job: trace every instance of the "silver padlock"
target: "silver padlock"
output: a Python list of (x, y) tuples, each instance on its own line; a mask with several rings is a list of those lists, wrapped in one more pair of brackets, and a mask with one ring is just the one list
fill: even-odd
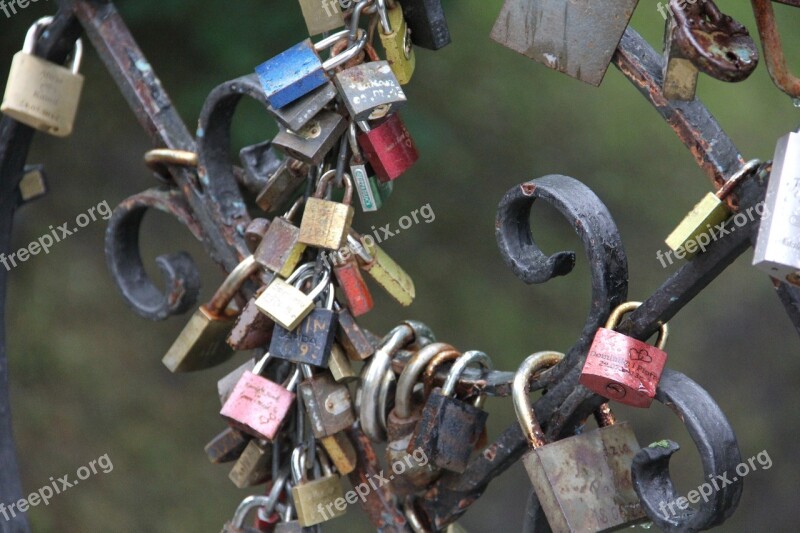
[(792, 132), (778, 140), (773, 160), (773, 164), (764, 202), (761, 222), (756, 243), (753, 264), (773, 277), (800, 286), (800, 133)]
[(33, 55), (37, 37), (41, 31), (53, 21), (53, 17), (44, 17), (31, 26), (26, 36), (23, 49), (14, 56), (11, 67), (9, 77), (0, 111), (13, 119), (43, 132), (59, 137), (67, 137), (72, 131), (82, 90), (84, 79), (78, 72), (82, 56), (82, 43), (79, 38), (76, 42), (69, 69)]
[(297, 100), (279, 109), (269, 106), (268, 109), (282, 126), (290, 130), (295, 131), (300, 130), (330, 103), (337, 95), (337, 91), (332, 82), (327, 82), (322, 86)]
[(376, 120), (400, 110), (407, 102), (407, 98), (398, 80), (387, 61), (375, 61), (361, 64), (337, 73), (334, 79), (335, 84), (342, 96), (346, 107), (355, 121)]
[(272, 141), (273, 145), (280, 149), (289, 156), (295, 159), (314, 165), (321, 163), (325, 156), (334, 146), (347, 129), (348, 125), (347, 121), (343, 116), (331, 111), (323, 110), (302, 128), (296, 132), (288, 129), (282, 129)]

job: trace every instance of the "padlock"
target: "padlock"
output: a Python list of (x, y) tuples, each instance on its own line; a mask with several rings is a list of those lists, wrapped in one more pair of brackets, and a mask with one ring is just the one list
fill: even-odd
[[(322, 450), (318, 449), (317, 454), (323, 469), (323, 477), (309, 481), (306, 476), (305, 460), (306, 454), (303, 447), (298, 447), (293, 451), (291, 460), (292, 474), (296, 485), (292, 487), (292, 495), (298, 514), (298, 520), (301, 526), (308, 527), (342, 516), (347, 510), (341, 511), (329, 504), (344, 496), (339, 476), (334, 474)], [(327, 514), (319, 509), (328, 510)]]
[(308, 30), (310, 37), (345, 26), (344, 17), (338, 0), (300, 0), (300, 5)]
[(414, 401), (414, 389), (431, 360), (439, 354), (448, 352), (459, 355), (452, 346), (444, 343), (432, 343), (417, 351), (409, 360), (398, 380), (395, 395), (395, 404), (387, 419), (387, 440), (386, 455), (388, 464), (404, 463), (409, 466), (402, 474), (395, 477), (393, 487), (399, 498), (403, 499), (427, 487), (442, 473), (429, 459), (424, 466), (418, 463), (410, 464), (407, 460), (409, 443), (416, 427), (422, 418), (422, 404)]
[(362, 246), (357, 237), (351, 234), (348, 238), (348, 243), (350, 247), (356, 254), (359, 260), (361, 268), (365, 271), (391, 296), (403, 306), (409, 306), (415, 298), (415, 287), (413, 281), (407, 273), (373, 241)]
[(296, 369), (284, 383), (280, 385), (260, 376), (269, 357), (268, 352), (259, 362), (252, 372), (246, 371), (241, 378), (220, 411), (220, 415), (228, 421), (231, 426), (257, 438), (270, 441), (274, 440), (283, 422), (287, 417), (295, 399), (295, 395), (292, 391), (300, 379), (300, 370)]
[(259, 485), (267, 481), (271, 475), (272, 444), (263, 440), (254, 439), (249, 441), (245, 449), (234, 465), (229, 474), (229, 479), (233, 482), (236, 487), (240, 489)]
[(398, 114), (392, 114), (374, 127), (364, 121), (357, 123), (362, 131), (358, 135), (358, 142), (364, 153), (366, 159), (381, 181), (388, 181), (396, 179), (408, 170), (419, 159), (419, 154), (412, 138)]
[(228, 427), (213, 438), (204, 448), (205, 452), (211, 463), (218, 464), (234, 461), (239, 458), (246, 447), (251, 438), (250, 436), (233, 428)]
[(292, 131), (299, 131), (305, 126), (336, 98), (338, 93), (334, 84), (328, 81), (324, 85), (314, 90), (297, 100), (277, 110), (271, 106), (267, 107), (279, 124), (285, 128)]
[(346, 432), (343, 431), (329, 436), (323, 437), (319, 440), (337, 470), (342, 476), (347, 475), (354, 471), (357, 465), (357, 455), (354, 447)]
[(66, 68), (34, 55), (34, 50), (38, 34), (46, 29), (53, 21), (53, 17), (45, 17), (40, 19), (28, 30), (22, 50), (14, 55), (5, 92), (0, 111), (15, 120), (36, 129), (58, 137), (65, 137), (71, 134), (73, 128), (83, 86), (84, 78), (78, 73), (83, 51), (81, 38), (76, 41), (70, 68)]
[[(301, 266), (285, 281), (279, 278), (274, 279), (273, 281), (256, 300), (256, 305), (260, 311), (275, 321), (277, 325), (289, 330), (294, 330), (300, 323), (314, 308), (314, 301), (329, 284), (330, 274), (327, 269), (323, 269), (321, 281), (308, 295), (292, 285), (296, 281), (302, 276), (314, 270), (314, 263), (308, 263)], [(273, 340), (274, 340), (277, 327), (273, 332)]]
[(405, 85), (411, 80), (415, 67), (415, 55), (409, 29), (398, 1), (393, 8), (387, 9), (386, 0), (376, 0), (377, 9), (380, 21), (378, 34), (385, 50), (387, 59), (390, 66), (400, 84)]
[(340, 345), (334, 342), (332, 346), (328, 363), (328, 368), (335, 381), (339, 383), (347, 384), (354, 381), (358, 381), (359, 377), (352, 367), (350, 360)]
[(664, 41), (664, 62), (662, 88), (663, 93), (666, 98), (672, 100), (690, 101), (695, 99), (699, 71), (692, 61), (686, 58), (677, 42), (682, 29), (674, 17), (667, 17)]
[(233, 390), (245, 372), (252, 372), (256, 365), (256, 361), (254, 359), (250, 359), (245, 363), (238, 367), (222, 378), (217, 383), (217, 388), (220, 399), (220, 403), (224, 405)]
[(337, 325), (336, 339), (341, 345), (349, 359), (356, 361), (362, 361), (372, 356), (375, 352), (375, 348), (364, 331), (357, 323), (348, 309), (340, 307), (337, 311), (338, 318)]
[(647, 408), (651, 405), (667, 359), (667, 353), (663, 351), (668, 335), (668, 324), (660, 324), (660, 332), (655, 346), (614, 331), (624, 314), (635, 310), (640, 306), (641, 302), (626, 302), (617, 307), (610, 315), (604, 328), (599, 328), (589, 350), (579, 381), (582, 385), (599, 395), (633, 407)]
[(273, 219), (259, 246), (253, 255), (255, 259), (259, 264), (282, 277), (287, 278), (291, 276), (305, 251), (306, 245), (298, 242), (300, 229), (291, 222), (299, 210), (304, 198), (298, 198), (290, 210), (282, 217)]
[(306, 206), (301, 223), (299, 242), (307, 245), (330, 250), (337, 250), (342, 247), (348, 234), (355, 211), (351, 205), (353, 191), (352, 179), (346, 174), (342, 175), (345, 188), (345, 194), (343, 204), (324, 199), (326, 187), (336, 174), (336, 170), (330, 170), (321, 176), (313, 197), (309, 197), (306, 202)]
[(248, 301), (237, 318), (233, 327), (227, 339), (228, 345), (236, 351), (244, 351), (259, 348), (268, 345), (271, 339), (274, 326), (274, 322), (267, 316), (260, 312), (256, 305), (256, 301), (266, 288), (261, 286), (256, 293), (255, 296)]
[(761, 221), (756, 242), (753, 265), (779, 280), (788, 282), (794, 285), (800, 285), (800, 222), (800, 157), (800, 133), (791, 132), (779, 139), (774, 156), (772, 168), (762, 209)]
[(355, 422), (354, 412), (349, 390), (346, 385), (336, 382), (327, 370), (317, 374), (313, 374), (307, 365), (301, 365), (306, 379), (299, 384), (298, 389), (310, 421), (313, 434), (318, 439), (335, 434), (348, 428)]
[(272, 141), (273, 145), (284, 152), (288, 156), (312, 165), (316, 165), (322, 162), (325, 157), (334, 147), (346, 130), (348, 124), (346, 119), (335, 111), (323, 110), (301, 128), (295, 131), (282, 128)]
[(528, 0), (506, 0), (491, 32), (491, 38), (500, 44), (526, 56), (550, 68), (596, 86), (600, 86), (614, 54), (639, 0), (542, 0), (535, 2)]
[(307, 181), (308, 166), (302, 162), (291, 158), (285, 158), (279, 168), (269, 178), (266, 185), (257, 197), (256, 204), (263, 210), (269, 213), (277, 210), (289, 202), (292, 197), (299, 194), (301, 185)]
[(359, 30), (357, 40), (343, 52), (332, 57), (324, 62), (320, 59), (319, 52), (329, 48), (350, 34), (350, 30), (342, 30), (314, 44), (309, 38), (256, 67), (255, 69), (270, 105), (275, 109), (279, 109), (300, 98), (329, 81), (328, 72), (345, 63), (357, 55), (365, 45), (367, 36), (365, 31)]
[(225, 313), (226, 309), (244, 283), (259, 270), (259, 266), (251, 254), (234, 268), (209, 302), (198, 309), (181, 332), (162, 360), (163, 364), (172, 372), (185, 372), (206, 369), (227, 361), (234, 353), (226, 340), (234, 324), (234, 317)]
[[(270, 347), (270, 351), (274, 356), (297, 363), (309, 364), (320, 367), (327, 368), (334, 340), (337, 316), (333, 309), (334, 297), (332, 287), (328, 287), (327, 293), (326, 304), (324, 308), (314, 308), (300, 323), (296, 329), (289, 330), (276, 325)], [(302, 275), (298, 280), (299, 285), (303, 283), (304, 279)]]
[(349, 255), (345, 260), (342, 254), (337, 252), (334, 256), (336, 258), (333, 262), (333, 272), (349, 309), (354, 317), (357, 317), (365, 314), (373, 308), (373, 299), (364, 279), (357, 261), (354, 256)]
[(475, 449), (479, 438), (484, 429), (488, 414), (480, 408), (484, 398), (479, 396), (474, 406), (452, 397), (459, 377), (469, 365), (477, 363), (487, 369), (492, 370), (492, 362), (485, 353), (477, 351), (468, 351), (455, 362), (442, 389), (435, 388), (427, 400), (422, 412), (422, 417), (416, 428), (408, 446), (409, 452), (420, 448), (434, 464), (446, 470), (461, 473), (465, 471), (471, 454)]
[(357, 140), (357, 132), (355, 123), (350, 124), (348, 137), (352, 154), (349, 165), (354, 187), (358, 196), (363, 212), (370, 212), (377, 211), (391, 194), (393, 187), (393, 181), (381, 182), (370, 172), (367, 164), (362, 155)]
[(690, 212), (667, 238), (665, 242), (680, 257), (685, 254), (687, 258), (692, 258), (698, 251), (698, 243), (702, 241), (701, 236), (706, 235), (706, 243), (710, 243), (712, 239), (707, 233), (730, 217), (731, 211), (726, 202), (727, 198), (738, 185), (747, 178), (753, 175), (761, 166), (761, 161), (756, 159), (750, 161), (726, 181), (722, 187), (715, 193), (707, 193), (704, 197)]
[[(548, 444), (536, 418), (528, 397), (528, 387), (533, 374), (563, 360), (564, 355), (556, 352), (541, 352), (530, 356), (522, 363), (513, 380), (513, 398), (515, 410), (523, 431), (532, 448), (522, 459), (551, 529), (557, 532), (590, 533), (615, 530), (624, 525), (631, 525), (646, 517), (632, 484), (631, 477), (631, 464), (639, 446), (634, 432), (626, 422), (616, 423)], [(612, 422), (614, 417), (602, 416), (597, 421)]]
[(442, 49), (452, 41), (441, 0), (403, 0), (402, 5), (403, 14), (409, 28), (412, 42), (416, 46), (432, 50)]
[(357, 65), (337, 73), (334, 78), (336, 86), (344, 101), (346, 108), (354, 121), (375, 120), (396, 112), (407, 104), (407, 98), (399, 82), (386, 61), (372, 61)]

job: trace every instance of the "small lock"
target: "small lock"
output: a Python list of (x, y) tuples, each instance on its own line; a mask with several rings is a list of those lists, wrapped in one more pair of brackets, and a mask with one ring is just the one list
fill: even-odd
[(341, 307), (337, 309), (337, 324), (336, 340), (340, 343), (345, 352), (350, 359), (356, 361), (363, 361), (374, 355), (375, 349), (364, 331), (358, 324), (348, 309)]
[(381, 181), (390, 181), (396, 179), (408, 170), (419, 159), (419, 154), (411, 136), (398, 114), (393, 114), (373, 127), (367, 122), (358, 122), (361, 131), (358, 135), (358, 142), (364, 153), (366, 159)]
[(344, 101), (346, 108), (354, 121), (375, 120), (396, 112), (407, 104), (407, 98), (398, 80), (387, 61), (374, 61), (360, 64), (337, 73), (334, 78), (336, 86)]
[(270, 478), (271, 474), (272, 444), (265, 441), (254, 440), (250, 440), (240, 457), (237, 460), (229, 474), (229, 479), (233, 482), (236, 487), (241, 489), (262, 484)]
[[(327, 301), (324, 308), (314, 308), (299, 324), (295, 329), (291, 330), (279, 326), (275, 328), (270, 346), (270, 352), (276, 357), (298, 363), (302, 363), (327, 368), (335, 334), (337, 314), (333, 311), (334, 296), (332, 286), (327, 289)], [(296, 283), (299, 288), (305, 280), (314, 275), (312, 270), (305, 275), (299, 277)]]
[(247, 371), (243, 374), (220, 411), (220, 415), (232, 426), (259, 439), (270, 441), (274, 440), (283, 422), (287, 417), (295, 399), (295, 395), (292, 391), (296, 386), (300, 378), (300, 370), (296, 369), (283, 385), (279, 385), (265, 378), (260, 375), (269, 358), (269, 352), (259, 362), (252, 372)]
[(328, 368), (336, 382), (345, 384), (356, 381), (360, 378), (352, 367), (350, 360), (340, 345), (334, 342), (332, 346), (328, 363)]
[(328, 72), (345, 63), (356, 56), (366, 44), (367, 33), (359, 29), (357, 41), (344, 51), (323, 62), (318, 53), (331, 47), (340, 40), (348, 36), (350, 30), (343, 30), (332, 35), (315, 44), (307, 39), (260, 65), (255, 69), (270, 105), (275, 109), (279, 109), (304, 96), (315, 89), (330, 81)]
[(304, 127), (316, 116), (331, 102), (336, 98), (337, 94), (336, 88), (331, 82), (327, 82), (322, 86), (312, 91), (308, 94), (293, 102), (279, 109), (275, 109), (271, 105), (268, 109), (282, 126), (293, 131), (297, 131)]
[(307, 412), (313, 434), (318, 439), (330, 436), (349, 428), (355, 421), (354, 412), (349, 390), (346, 385), (335, 382), (330, 372), (326, 371), (313, 375), (307, 365), (302, 365), (306, 379), (298, 385), (298, 389)]
[(667, 359), (667, 353), (663, 351), (668, 335), (668, 324), (661, 324), (656, 347), (623, 334), (614, 331), (624, 314), (635, 310), (640, 306), (641, 302), (627, 302), (619, 306), (611, 313), (604, 328), (599, 328), (589, 350), (579, 381), (582, 385), (599, 395), (633, 407), (647, 408), (651, 405)]
[(361, 270), (356, 259), (350, 255), (344, 260), (342, 254), (336, 253), (333, 265), (334, 275), (350, 310), (353, 316), (357, 317), (365, 314), (371, 310), (374, 304), (372, 296), (361, 273)]
[(333, 111), (323, 110), (298, 130), (294, 131), (282, 128), (272, 141), (273, 145), (281, 150), (288, 156), (312, 165), (320, 164), (347, 129), (347, 121), (343, 116)]
[(19, 205), (27, 204), (45, 196), (48, 192), (47, 177), (45, 172), (44, 165), (26, 165), (21, 179), (17, 188), (19, 192)]
[(260, 348), (269, 344), (271, 339), (275, 324), (269, 317), (260, 312), (256, 304), (257, 298), (262, 294), (265, 287), (262, 287), (257, 291), (255, 296), (248, 301), (237, 318), (235, 323), (227, 339), (228, 345), (236, 351), (245, 351)]
[(666, 25), (664, 43), (664, 62), (662, 90), (666, 98), (672, 100), (690, 101), (695, 99), (699, 71), (692, 61), (684, 57), (683, 53), (677, 42), (681, 28), (675, 18), (668, 17)]
[(361, 268), (391, 296), (399, 303), (404, 306), (409, 306), (415, 298), (415, 287), (412, 279), (395, 261), (373, 242), (365, 247), (352, 235), (348, 235), (348, 242), (351, 249), (356, 252)]
[(388, 10), (386, 6), (386, 0), (376, 0), (378, 13), (380, 21), (378, 34), (385, 50), (387, 59), (390, 66), (400, 84), (404, 85), (409, 82), (415, 69), (415, 56), (410, 31), (403, 15), (402, 9), (399, 4)]
[(761, 220), (755, 246), (753, 265), (779, 280), (800, 286), (800, 178), (800, 133), (791, 132), (778, 140), (762, 209)]
[(345, 23), (339, 0), (300, 0), (300, 5), (305, 22), (310, 36), (314, 36), (326, 32), (342, 27)]
[(304, 527), (310, 527), (343, 515), (347, 509), (341, 510), (329, 504), (344, 496), (339, 476), (334, 474), (323, 451), (318, 448), (317, 455), (320, 459), (323, 471), (323, 477), (309, 481), (306, 476), (304, 447), (298, 447), (293, 451), (291, 460), (292, 472), (295, 484), (292, 488), (292, 498), (296, 506), (299, 524)]
[(403, 0), (402, 5), (403, 14), (409, 28), (413, 45), (432, 50), (440, 50), (452, 41), (441, 0)]
[[(322, 270), (322, 278), (318, 285), (307, 295), (291, 284), (314, 269), (314, 263), (308, 263), (301, 266), (285, 281), (279, 278), (273, 280), (256, 300), (256, 305), (260, 311), (269, 317), (282, 327), (290, 331), (295, 329), (300, 323), (314, 308), (314, 301), (328, 285), (331, 276), (327, 269)], [(275, 337), (276, 330), (273, 330), (273, 341)]]
[(337, 250), (342, 247), (349, 232), (354, 214), (354, 210), (351, 205), (353, 192), (352, 180), (348, 174), (343, 174), (343, 180), (345, 187), (345, 195), (342, 203), (335, 202), (324, 199), (325, 190), (328, 184), (336, 174), (336, 170), (330, 170), (321, 176), (313, 197), (307, 199), (305, 211), (301, 222), (299, 242), (307, 245), (330, 250)]
[(640, 448), (633, 430), (626, 422), (616, 424), (606, 404), (602, 409), (602, 416), (597, 416), (600, 428), (548, 444), (533, 411), (528, 395), (529, 384), (534, 374), (561, 361), (565, 355), (555, 352), (539, 352), (528, 357), (518, 369), (513, 382), (513, 401), (518, 420), (532, 449), (522, 459), (540, 504), (552, 531), (582, 533), (614, 530), (640, 522), (646, 517), (631, 481), (631, 467), (634, 456)]
[(359, 149), (355, 124), (351, 122), (348, 138), (352, 153), (349, 165), (354, 187), (358, 196), (363, 212), (370, 212), (376, 211), (381, 208), (384, 202), (391, 194), (393, 187), (393, 182), (389, 181), (382, 183), (371, 173)]
[(704, 197), (690, 212), (667, 238), (665, 242), (680, 257), (685, 254), (687, 258), (692, 258), (698, 251), (698, 244), (702, 243), (704, 234), (706, 242), (703, 247), (712, 241), (708, 232), (729, 218), (732, 213), (726, 202), (727, 198), (738, 185), (760, 168), (762, 162), (756, 159), (748, 162), (728, 180), (724, 184), (716, 193), (707, 193)]
[(291, 222), (302, 205), (303, 199), (299, 198), (290, 210), (282, 217), (275, 217), (271, 223), (254, 254), (255, 260), (262, 266), (284, 278), (289, 278), (300, 261), (306, 246), (298, 241), (301, 230)]
[(40, 19), (28, 30), (22, 50), (14, 55), (5, 92), (0, 111), (15, 120), (43, 132), (59, 137), (66, 137), (72, 132), (83, 86), (84, 78), (79, 72), (83, 49), (81, 39), (76, 40), (70, 68), (66, 68), (34, 55), (34, 50), (38, 34), (53, 22), (53, 17), (45, 17)]
[(354, 446), (346, 433), (343, 431), (330, 436), (323, 437), (319, 440), (340, 475), (347, 475), (354, 471), (357, 465), (357, 455)]
[(234, 354), (233, 349), (225, 342), (234, 324), (234, 317), (225, 313), (226, 308), (249, 277), (257, 272), (258, 266), (251, 254), (234, 268), (209, 302), (198, 309), (181, 332), (162, 360), (163, 364), (172, 372), (185, 372), (206, 369), (227, 361)]
[(242, 454), (251, 438), (250, 436), (233, 428), (229, 427), (214, 437), (204, 448), (205, 452), (211, 463), (216, 464), (221, 464), (237, 460)]
[(306, 182), (308, 167), (300, 161), (290, 158), (285, 158), (282, 163), (278, 168), (269, 178), (264, 188), (257, 197), (256, 204), (263, 210), (268, 213), (273, 212), (279, 209), (300, 193), (300, 187)]
[(434, 389), (428, 399), (422, 412), (422, 417), (416, 428), (408, 446), (409, 450), (422, 449), (428, 458), (441, 468), (454, 472), (463, 473), (484, 429), (488, 414), (480, 408), (485, 397), (478, 397), (474, 406), (452, 397), (459, 377), (469, 365), (477, 363), (489, 370), (493, 369), (491, 361), (487, 354), (477, 351), (471, 351), (466, 353), (455, 362), (442, 389)]

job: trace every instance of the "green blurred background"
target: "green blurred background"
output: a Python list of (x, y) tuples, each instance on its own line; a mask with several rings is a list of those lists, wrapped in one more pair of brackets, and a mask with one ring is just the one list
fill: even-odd
[[(429, 202), (436, 221), (415, 226), (384, 245), (415, 279), (418, 297), (406, 310), (376, 292), (376, 309), (364, 322), (381, 333), (408, 316), (427, 322), (442, 339), (464, 350), (481, 349), (492, 355), (496, 367), (513, 370), (526, 355), (544, 349), (567, 350), (581, 330), (589, 304), (589, 274), (581, 252), (574, 273), (541, 286), (525, 286), (503, 265), (494, 240), (496, 203), (512, 185), (550, 173), (567, 174), (585, 182), (606, 202), (618, 225), (628, 254), (631, 299), (645, 299), (678, 265), (664, 270), (654, 256), (673, 227), (710, 186), (674, 133), (613, 66), (599, 90), (554, 72), (492, 42), (488, 36), (501, 1), (455, 0), (445, 2), (454, 44), (436, 53), (417, 49), (417, 71), (406, 91), (410, 102), (404, 116), (423, 156), (398, 184), (388, 206), (376, 214), (357, 215), (356, 229), (386, 224)], [(224, 426), (217, 413), (216, 380), (244, 359), (243, 353), (224, 367), (192, 375), (171, 375), (159, 361), (187, 319), (183, 316), (156, 324), (140, 318), (127, 308), (107, 273), (103, 251), (104, 222), (99, 221), (12, 271), (9, 299), (9, 349), (15, 429), (25, 490), (32, 491), (106, 453), (115, 470), (95, 476), (29, 513), (35, 531), (217, 531), (245, 495), (227, 480), (228, 467), (208, 464), (203, 445)], [(716, 398), (736, 430), (744, 459), (766, 450), (775, 467), (750, 473), (738, 512), (721, 531), (794, 531), (800, 518), (796, 489), (800, 468), (794, 437), (800, 427), (795, 406), (800, 405), (798, 339), (766, 277), (751, 267), (749, 251), (671, 322), (670, 366), (697, 380)], [(255, 65), (301, 40), (306, 32), (296, 0), (178, 1), (120, 1), (118, 6), (191, 131), (206, 95), (220, 82), (251, 72)], [(149, 142), (93, 50), (87, 50), (82, 70), (86, 83), (75, 133), (66, 140), (37, 136), (29, 161), (47, 163), (51, 194), (17, 213), (14, 250), (101, 202), (112, 205), (156, 183), (141, 161)], [(747, 158), (771, 158), (776, 138), (797, 127), (797, 109), (771, 83), (763, 63), (748, 81), (729, 85), (702, 76), (698, 93)], [(519, 463), (498, 479), (460, 521), (470, 532), (520, 527), (529, 483)], [(619, 416), (633, 421), (641, 444), (668, 437), (684, 445), (672, 462), (681, 495), (703, 482), (699, 459), (684, 429), (668, 409), (656, 404), (647, 412), (617, 407)], [(144, 224), (143, 245), (150, 266), (155, 255), (187, 249), (203, 269), (205, 300), (223, 277), (188, 231), (165, 216), (149, 215)], [(0, 70), (5, 73), (31, 22), (55, 11), (55, 2), (38, 2), (8, 19), (0, 17)], [(580, 249), (578, 239), (554, 211), (536, 208), (537, 238), (545, 250)], [(263, 109), (246, 101), (236, 118), (236, 148), (272, 137), (276, 129)], [(641, 1), (632, 25), (659, 48), (664, 24), (653, 0)], [(798, 65), (800, 11), (775, 4), (791, 64)], [(515, 421), (510, 400), (488, 401), (492, 435)], [(356, 507), (329, 528), (334, 531), (369, 531), (369, 525)], [(749, 3), (726, 1), (719, 7), (756, 31)]]

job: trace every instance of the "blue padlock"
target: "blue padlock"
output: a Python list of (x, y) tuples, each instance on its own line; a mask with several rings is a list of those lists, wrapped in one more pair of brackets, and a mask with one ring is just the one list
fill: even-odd
[(342, 52), (323, 62), (318, 53), (330, 47), (341, 39), (348, 36), (349, 30), (339, 31), (314, 45), (309, 38), (260, 65), (255, 69), (271, 106), (276, 109), (281, 108), (313, 91), (330, 80), (327, 72), (341, 65), (356, 56), (366, 44), (366, 32), (359, 28), (358, 39)]

